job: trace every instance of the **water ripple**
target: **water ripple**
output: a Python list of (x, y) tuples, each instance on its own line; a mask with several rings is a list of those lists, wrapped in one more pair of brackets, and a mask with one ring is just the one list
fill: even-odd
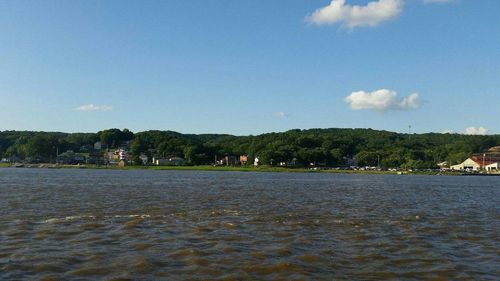
[(391, 280), (498, 280), (500, 259), (499, 190), (495, 180), (482, 178), (369, 176), (355, 175), (222, 173), (188, 172), (57, 170), (5, 170), (0, 185), (0, 280), (97, 280)]

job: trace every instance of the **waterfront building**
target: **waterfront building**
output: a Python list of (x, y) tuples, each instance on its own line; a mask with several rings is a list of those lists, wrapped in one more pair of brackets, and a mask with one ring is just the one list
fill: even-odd
[(463, 162), (457, 165), (454, 165), (449, 168), (452, 170), (468, 170), (472, 171), (485, 170), (490, 171), (497, 170), (500, 162), (500, 146), (496, 146), (491, 148), (487, 151), (483, 153), (477, 153), (473, 154), (467, 159)]

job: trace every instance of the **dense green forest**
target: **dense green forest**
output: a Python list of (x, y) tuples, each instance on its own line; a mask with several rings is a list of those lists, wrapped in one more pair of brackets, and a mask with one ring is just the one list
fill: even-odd
[(444, 161), (454, 164), (463, 161), (472, 153), (481, 152), (500, 144), (500, 135), (475, 136), (456, 134), (404, 134), (368, 129), (323, 129), (293, 130), (277, 133), (270, 133), (254, 136), (239, 136), (216, 134), (185, 134), (169, 131), (149, 131), (134, 133), (126, 129), (111, 129), (93, 133), (78, 133), (7, 131), (0, 132), (0, 158), (16, 157), (23, 159), (37, 159), (44, 162), (53, 162), (57, 154), (69, 150), (85, 153), (92, 151), (96, 142), (100, 141), (103, 145), (103, 149), (114, 149), (127, 145), (135, 160), (141, 153), (150, 156), (182, 156), (190, 165), (211, 164), (216, 156), (233, 155), (247, 155), (251, 158), (258, 157), (262, 164), (275, 164), (281, 162), (294, 162), (301, 166), (313, 164), (331, 166), (345, 166), (348, 159), (356, 159), (358, 166), (404, 167), (425, 168), (435, 168), (437, 163)]

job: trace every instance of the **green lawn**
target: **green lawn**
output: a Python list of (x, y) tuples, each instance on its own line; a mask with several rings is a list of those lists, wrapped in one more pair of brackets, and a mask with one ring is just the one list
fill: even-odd
[[(193, 171), (227, 171), (250, 172), (279, 172), (324, 173), (346, 173), (369, 174), (395, 174), (395, 172), (387, 171), (367, 171), (345, 170), (317, 170), (305, 168), (297, 168), (275, 167), (265, 165), (263, 166), (255, 167), (251, 166), (245, 167), (217, 166), (208, 165), (190, 166), (127, 166), (123, 167), (113, 166), (104, 166), (86, 165), (85, 168), (98, 169), (107, 169), (130, 170), (134, 170), (138, 169), (145, 170), (162, 170)], [(76, 168), (79, 166), (63, 166), (66, 168)]]
[[(226, 171), (249, 172), (290, 172), (313, 173), (330, 173), (353, 174), (395, 174), (398, 172), (390, 171), (378, 171), (356, 170), (317, 170), (305, 168), (291, 168), (264, 166), (255, 167), (251, 166), (246, 167), (214, 166), (209, 165), (189, 166), (127, 166), (123, 167), (115, 166), (79, 165), (60, 165), (56, 166), (53, 164), (44, 164), (54, 168), (70, 168), (99, 169), (122, 170), (156, 170), (160, 171), (163, 170), (186, 171)], [(405, 174), (414, 175), (435, 175), (439, 174), (444, 175), (460, 175), (456, 173), (444, 173), (419, 171), (420, 172), (408, 172)], [(11, 165), (8, 163), (0, 163), (0, 168), (6, 168)]]
[[(257, 167), (238, 167), (216, 166), (207, 165), (191, 166), (127, 166), (123, 167), (111, 166), (101, 166), (87, 165), (86, 168), (109, 169), (134, 170), (134, 169), (153, 170), (181, 170), (212, 171), (228, 171), (251, 172), (319, 172), (317, 171), (300, 168), (295, 169), (278, 167), (263, 166)], [(66, 167), (76, 167), (74, 166), (63, 166)]]

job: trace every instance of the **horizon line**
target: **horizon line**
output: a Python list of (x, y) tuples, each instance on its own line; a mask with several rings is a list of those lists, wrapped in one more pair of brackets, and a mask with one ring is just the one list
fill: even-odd
[(324, 127), (298, 128), (294, 128), (278, 131), (271, 131), (258, 133), (242, 134), (238, 134), (218, 132), (206, 132), (202, 133), (186, 132), (178, 131), (167, 129), (153, 129), (139, 130), (135, 131), (127, 128), (110, 127), (110, 128), (95, 130), (97, 131), (75, 131), (71, 132), (54, 130), (17, 130), (19, 129), (11, 130), (12, 129), (4, 130), (0, 130), (0, 132), (27, 132), (50, 133), (79, 134), (90, 134), (113, 129), (128, 130), (134, 134), (139, 133), (151, 131), (172, 132), (181, 134), (186, 135), (227, 135), (240, 137), (249, 136), (257, 136), (266, 134), (279, 133), (284, 133), (290, 131), (298, 130), (302, 131), (315, 130), (327, 130), (331, 129), (348, 130), (369, 130), (393, 133), (407, 135), (417, 135), (432, 134), (453, 135), (476, 136), (496, 136), (500, 135), (500, 133), (474, 134), (468, 134), (464, 132), (403, 132), (393, 131), (385, 129), (378, 129), (362, 127)]

